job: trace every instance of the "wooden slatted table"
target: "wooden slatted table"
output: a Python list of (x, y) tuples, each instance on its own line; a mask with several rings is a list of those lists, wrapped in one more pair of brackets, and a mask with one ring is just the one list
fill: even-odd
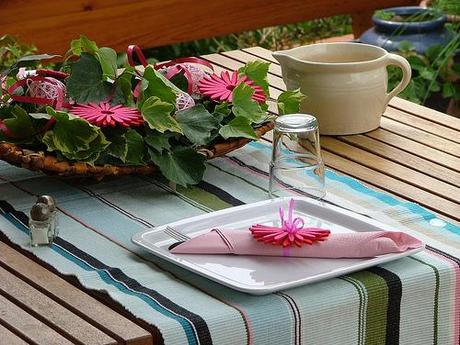
[[(460, 119), (399, 99), (395, 97), (385, 113), (379, 129), (362, 135), (331, 137), (321, 137), (322, 152), (327, 166), (357, 179), (377, 189), (385, 190), (405, 199), (419, 203), (455, 223), (460, 222)], [(39, 344), (161, 344), (161, 337), (156, 329), (137, 320), (102, 294), (84, 290), (77, 282), (60, 276), (10, 244), (0, 236), (0, 344)], [(282, 81), (280, 67), (267, 50), (257, 47), (241, 50), (209, 55), (203, 57), (215, 65), (216, 71), (240, 68), (243, 63), (256, 59), (261, 59), (272, 62), (269, 72), (270, 90), (274, 98), (286, 87)], [(272, 102), (269, 110), (276, 111)], [(270, 140), (268, 135), (264, 140)]]

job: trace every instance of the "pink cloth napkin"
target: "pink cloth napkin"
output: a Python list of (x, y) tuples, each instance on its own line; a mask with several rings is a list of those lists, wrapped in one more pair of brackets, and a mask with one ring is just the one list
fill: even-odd
[(227, 230), (223, 231), (213, 230), (208, 233), (196, 237), (178, 245), (169, 251), (175, 254), (225, 254), (271, 256), (309, 257), (324, 258), (353, 258), (372, 257), (383, 254), (403, 252), (407, 250), (422, 247), (423, 243), (417, 239), (403, 232), (392, 232), (388, 231), (343, 233), (331, 233), (327, 240), (300, 247), (285, 247), (262, 243), (255, 240), (249, 231)]

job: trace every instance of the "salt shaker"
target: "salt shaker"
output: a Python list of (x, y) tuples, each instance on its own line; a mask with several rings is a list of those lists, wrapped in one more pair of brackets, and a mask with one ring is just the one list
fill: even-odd
[(30, 240), (31, 246), (36, 246), (49, 245), (50, 241), (49, 237), (49, 233), (51, 225), (51, 213), (48, 205), (41, 203), (36, 203), (32, 208), (30, 212), (29, 226), (30, 232)]
[(39, 197), (38, 198), (36, 202), (38, 203), (42, 203), (48, 206), (48, 207), (50, 211), (50, 230), (48, 235), (49, 237), (49, 241), (52, 242), (58, 235), (59, 230), (58, 226), (57, 209), (56, 204), (54, 198), (48, 195), (43, 195)]

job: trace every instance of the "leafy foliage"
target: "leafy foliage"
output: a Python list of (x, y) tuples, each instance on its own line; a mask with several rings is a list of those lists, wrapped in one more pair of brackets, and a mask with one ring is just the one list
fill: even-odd
[(212, 131), (218, 128), (219, 123), (215, 117), (207, 111), (205, 107), (201, 104), (200, 104), (190, 108), (176, 113), (176, 119), (184, 134), (190, 141), (193, 145), (205, 145), (210, 142)]
[[(412, 69), (412, 78), (408, 86), (399, 96), (418, 104), (424, 104), (430, 96), (440, 91), (444, 98), (460, 99), (460, 86), (458, 83), (460, 76), (460, 65), (454, 61), (455, 52), (460, 46), (460, 34), (456, 34), (458, 35), (445, 47), (438, 45), (433, 46), (428, 49), (424, 55), (417, 54), (414, 48), (410, 42), (405, 42), (401, 44), (399, 53), (409, 61)], [(391, 66), (388, 68), (389, 76), (389, 83), (388, 88), (392, 89), (398, 84), (402, 77), (401, 69)]]
[(232, 111), (235, 116), (245, 118), (251, 122), (258, 122), (266, 117), (266, 113), (260, 106), (257, 102), (252, 99), (254, 91), (251, 87), (244, 83), (241, 83), (233, 90), (232, 95), (232, 102), (233, 104)]
[(110, 144), (106, 139), (100, 128), (92, 125), (80, 118), (61, 111), (56, 111), (50, 107), (46, 108), (49, 115), (56, 119), (56, 123), (52, 130), (47, 131), (43, 136), (42, 141), (47, 147), (49, 151), (57, 151), (68, 159), (75, 160), (83, 160), (89, 162), (93, 162), (98, 158), (100, 153)]
[(298, 113), (300, 107), (300, 103), (305, 97), (300, 91), (299, 89), (290, 91), (292, 90), (285, 91), (279, 96), (277, 102), (279, 115)]
[[(243, 82), (233, 89), (231, 102), (219, 102), (202, 95), (194, 99), (195, 105), (180, 111), (176, 109), (177, 96), (188, 89), (181, 77), (169, 79), (150, 65), (141, 71), (129, 66), (120, 74), (117, 70), (117, 57), (113, 50), (105, 47), (99, 48), (95, 42), (83, 36), (72, 42), (62, 69), (71, 73), (64, 81), (66, 88), (66, 99), (62, 102), (76, 102), (80, 109), (89, 109), (91, 116), (97, 117), (97, 126), (87, 121), (84, 112), (80, 117), (72, 114), (71, 106), (58, 110), (38, 104), (22, 102), (10, 102), (9, 95), (0, 98), (0, 139), (28, 145), (31, 149), (51, 151), (58, 159), (85, 162), (92, 164), (110, 164), (136, 166), (155, 164), (166, 178), (180, 185), (186, 186), (200, 182), (205, 170), (205, 156), (199, 153), (198, 149), (232, 138), (258, 139), (254, 127), (270, 119), (267, 113), (268, 105), (253, 100), (254, 88)], [(239, 75), (246, 75), (248, 79), (263, 89), (268, 99), (269, 91), (267, 79), (269, 63), (254, 60), (239, 69)], [(278, 105), (282, 113), (298, 111), (299, 103), (302, 97), (297, 90), (281, 93)], [(124, 109), (131, 117), (141, 116), (143, 120), (131, 122), (131, 127), (125, 128), (126, 123), (119, 121), (115, 127), (107, 127), (103, 117), (121, 116)], [(34, 66), (50, 56), (35, 56), (29, 55), (10, 65), (16, 68), (25, 65)], [(17, 90), (18, 95), (28, 95), (27, 85)], [(19, 76), (12, 75), (6, 83), (15, 82)], [(92, 103), (88, 108), (81, 105)]]
[(175, 182), (180, 185), (185, 186), (198, 183), (202, 180), (205, 169), (205, 157), (191, 148), (179, 146), (170, 151), (164, 151), (160, 153), (152, 150), (149, 151), (152, 161), (159, 167), (163, 175), (168, 179)]
[(97, 59), (89, 53), (84, 52), (80, 54), (80, 59), (71, 66), (71, 74), (67, 81), (67, 91), (70, 97), (79, 103), (99, 102), (108, 98), (112, 91), (113, 86), (104, 80), (102, 67)]
[(162, 133), (168, 130), (174, 132), (183, 133), (177, 122), (171, 115), (175, 107), (170, 103), (162, 101), (158, 96), (152, 96), (143, 103), (141, 110), (144, 119), (147, 123), (151, 129), (154, 129)]

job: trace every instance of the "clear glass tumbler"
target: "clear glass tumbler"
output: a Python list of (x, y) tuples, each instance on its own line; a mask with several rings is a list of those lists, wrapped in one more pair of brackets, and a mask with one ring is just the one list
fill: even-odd
[(290, 195), (289, 190), (297, 193), (317, 199), (323, 198), (325, 194), (325, 183), (324, 164), (321, 156), (320, 147), (320, 141), (317, 121), (314, 116), (306, 114), (290, 114), (279, 116), (275, 121), (273, 144), (272, 159), (270, 165), (269, 195), (272, 198)]

